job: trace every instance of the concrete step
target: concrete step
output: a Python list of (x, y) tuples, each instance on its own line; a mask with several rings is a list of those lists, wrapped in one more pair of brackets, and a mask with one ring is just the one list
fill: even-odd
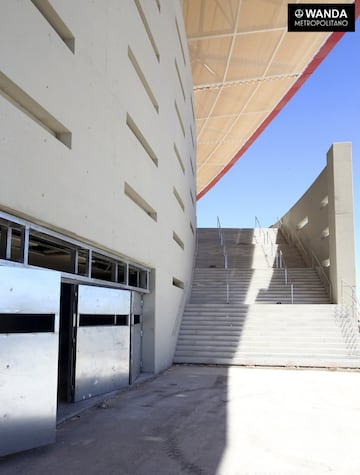
[[(315, 270), (306, 266), (298, 250), (286, 241), (277, 229), (223, 229), (228, 256), (228, 270), (224, 270), (224, 257), (217, 229), (198, 229), (198, 249), (190, 302), (186, 305), (179, 333), (174, 362), (182, 363), (259, 365), (270, 366), (360, 367), (360, 356), (353, 356), (355, 349), (360, 355), (360, 340), (345, 317), (339, 319), (340, 310), (337, 306), (329, 304), (327, 294)], [(285, 280), (285, 270), (276, 268), (275, 252), (281, 250), (287, 268), (287, 284)], [(290, 305), (291, 293), (291, 282), (293, 286), (295, 304)], [(226, 303), (228, 281), (230, 304)]]
[(354, 368), (358, 369), (360, 367), (359, 358), (355, 357), (337, 357), (335, 358), (331, 356), (325, 357), (314, 357), (310, 356), (307, 358), (303, 356), (293, 355), (285, 355), (277, 356), (264, 354), (255, 356), (253, 355), (238, 357), (214, 357), (204, 356), (183, 356), (179, 357), (175, 356), (174, 363), (201, 364), (250, 366), (281, 367), (338, 368), (350, 369)]
[(343, 347), (323, 347), (319, 348), (319, 346), (298, 347), (282, 346), (280, 348), (273, 345), (267, 345), (255, 347), (250, 345), (245, 345), (240, 348), (233, 346), (209, 345), (207, 346), (203, 345), (198, 347), (190, 346), (185, 346), (176, 352), (176, 357), (187, 356), (192, 355), (196, 356), (221, 357), (236, 358), (254, 356), (286, 356), (290, 355), (300, 357), (313, 358), (316, 356), (336, 359), (336, 357), (347, 357), (351, 355), (345, 352)]

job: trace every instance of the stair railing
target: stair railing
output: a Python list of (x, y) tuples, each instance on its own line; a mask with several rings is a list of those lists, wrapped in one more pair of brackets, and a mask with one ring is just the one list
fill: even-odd
[(341, 279), (341, 301), (344, 306), (345, 302), (345, 296), (348, 297), (346, 300), (350, 299), (351, 305), (351, 311), (353, 319), (355, 320), (357, 325), (359, 325), (360, 319), (360, 303), (357, 297), (356, 290), (356, 286), (348, 284), (344, 279)]
[(299, 236), (292, 234), (284, 225), (282, 219), (277, 220), (280, 224), (280, 229), (284, 236), (288, 241), (292, 241), (298, 248), (304, 259), (311, 259), (311, 267), (317, 270), (320, 275), (320, 278), (328, 293), (329, 299), (332, 303), (332, 287), (331, 282), (321, 263), (319, 259), (311, 247), (306, 248), (299, 237)]
[[(258, 226), (259, 232), (259, 236), (261, 240), (261, 236), (263, 242), (260, 242), (261, 247), (265, 257), (266, 262), (269, 268), (270, 268), (274, 265), (269, 263), (268, 255), (266, 251), (264, 246), (265, 244), (269, 244), (269, 237), (268, 233), (265, 233), (263, 228), (257, 216), (255, 216), (255, 230), (256, 230)], [(271, 255), (275, 255), (274, 244), (271, 240)], [(254, 237), (257, 244), (258, 243), (257, 236), (256, 238), (256, 233), (254, 233)]]
[(360, 338), (358, 324), (350, 314), (348, 305), (339, 304), (334, 306), (335, 308), (335, 320), (339, 326), (343, 335), (345, 343), (347, 349), (351, 355), (360, 356)]
[(255, 229), (257, 229), (258, 227), (260, 237), (262, 235), (263, 244), (265, 244), (265, 234), (262, 227), (260, 222), (257, 216), (255, 216)]
[[(288, 270), (282, 250), (279, 250), (276, 255), (276, 259), (275, 260), (276, 264), (276, 268), (280, 269), (284, 269), (284, 279), (285, 285), (288, 285), (289, 280), (288, 277)], [(294, 285), (291, 281), (290, 284), (290, 298), (291, 304), (294, 304)]]
[(323, 267), (318, 258), (312, 249), (310, 249), (311, 256), (312, 260), (312, 268), (314, 268), (318, 270), (321, 274), (321, 278), (322, 282), (326, 285), (329, 297), (330, 302), (332, 302), (332, 289), (331, 282)]
[(226, 283), (226, 303), (229, 304), (229, 284), (228, 263), (228, 254), (226, 246), (224, 234), (221, 225), (219, 217), (217, 215), (217, 225), (219, 233), (220, 243), (220, 245), (223, 251), (224, 259), (224, 264)]
[[(255, 227), (258, 226), (260, 231), (262, 231), (263, 239), (264, 244), (269, 244), (269, 240), (270, 242), (271, 250), (271, 254), (275, 256), (275, 267), (278, 269), (284, 269), (284, 281), (286, 286), (289, 283), (288, 270), (282, 250), (277, 250), (276, 243), (273, 237), (269, 237), (269, 233), (265, 233), (262, 228), (259, 219), (255, 215)], [(294, 304), (294, 284), (290, 282), (290, 298), (291, 304)], [(267, 261), (267, 255), (262, 244), (263, 251)], [(269, 267), (271, 267), (269, 264), (268, 262)]]

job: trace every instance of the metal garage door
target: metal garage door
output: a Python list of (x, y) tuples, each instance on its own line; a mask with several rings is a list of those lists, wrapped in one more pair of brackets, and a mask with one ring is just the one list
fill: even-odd
[(60, 272), (0, 266), (0, 427), (0, 456), (55, 442), (56, 433), (57, 377), (60, 286)]
[(115, 289), (79, 285), (78, 298), (78, 314), (76, 342), (75, 382), (74, 402), (118, 389), (129, 384), (130, 358), (130, 291)]

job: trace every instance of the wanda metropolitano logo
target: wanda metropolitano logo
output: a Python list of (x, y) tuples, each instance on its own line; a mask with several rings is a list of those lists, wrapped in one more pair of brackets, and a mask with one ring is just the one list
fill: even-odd
[(325, 4), (288, 4), (288, 32), (302, 32), (306, 31), (311, 32), (355, 32), (355, 4)]

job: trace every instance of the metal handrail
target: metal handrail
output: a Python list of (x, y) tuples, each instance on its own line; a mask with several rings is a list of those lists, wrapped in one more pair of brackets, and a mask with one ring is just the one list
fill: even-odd
[(262, 227), (260, 222), (257, 216), (255, 216), (255, 230), (258, 226), (259, 232), (260, 233), (261, 233), (263, 237), (263, 244), (265, 244), (265, 234)]
[(320, 271), (328, 287), (328, 291), (330, 302), (332, 302), (332, 287), (331, 282), (322, 265), (320, 261), (313, 250), (311, 249), (310, 249), (312, 260), (312, 268), (314, 268), (314, 261), (316, 262), (317, 266), (316, 268)]
[(351, 305), (353, 318), (356, 319), (357, 322), (360, 321), (360, 303), (357, 297), (356, 292), (356, 286), (348, 283), (343, 279), (341, 279), (341, 294), (342, 304), (344, 304), (345, 288), (349, 288), (351, 292), (349, 295), (351, 300)]
[[(282, 219), (277, 220), (280, 224), (280, 229), (287, 237), (289, 239), (296, 243), (297, 246), (300, 250), (303, 255), (310, 256), (311, 260), (311, 267), (314, 268), (316, 267), (320, 272), (323, 278), (323, 282), (328, 288), (328, 294), (331, 303), (332, 301), (332, 287), (331, 282), (322, 265), (319, 259), (312, 248), (310, 246), (307, 250), (299, 237), (300, 236), (295, 235), (288, 230), (284, 225)], [(314, 265), (314, 262), (316, 262), (317, 266)]]
[(228, 254), (226, 246), (224, 234), (221, 225), (219, 217), (217, 215), (217, 226), (219, 231), (220, 245), (221, 246), (223, 250), (224, 260), (224, 265), (226, 281), (226, 303), (229, 304), (229, 285), (228, 264)]
[[(278, 250), (276, 257), (276, 260), (277, 268), (284, 269), (284, 277), (285, 285), (288, 285), (289, 281), (288, 276), (288, 268), (286, 264), (285, 258), (283, 254), (282, 250)], [(294, 304), (294, 285), (291, 281), (290, 284), (290, 296), (291, 304)]]
[[(264, 245), (269, 243), (269, 238), (268, 233), (265, 233), (257, 216), (255, 216), (255, 230), (258, 224), (259, 234), (261, 233), (263, 238), (262, 241), (264, 242), (260, 242), (261, 247), (263, 251), (268, 266), (270, 269), (273, 265), (269, 263), (268, 256), (267, 252), (265, 250)], [(273, 244), (271, 241), (271, 252), (273, 256), (274, 254), (273, 248)], [(255, 233), (254, 232), (254, 237), (256, 241), (257, 244), (259, 242), (258, 241)], [(265, 240), (266, 241), (268, 242), (266, 244)]]
[[(276, 243), (272, 237), (270, 237), (271, 251), (274, 256), (275, 254), (275, 262), (276, 268), (280, 269), (284, 269), (284, 277), (285, 285), (288, 285), (289, 281), (288, 276), (288, 270), (282, 250), (276, 250), (276, 254), (275, 251), (276, 247)], [(263, 229), (261, 226), (259, 219), (255, 215), (255, 228), (257, 224), (262, 231), (264, 244), (269, 244), (269, 233), (264, 233)], [(294, 284), (290, 282), (290, 296), (291, 304), (295, 303), (294, 302)], [(263, 249), (266, 258), (267, 260), (267, 255), (262, 244), (262, 249)], [(265, 242), (265, 234), (266, 236), (266, 242)]]

